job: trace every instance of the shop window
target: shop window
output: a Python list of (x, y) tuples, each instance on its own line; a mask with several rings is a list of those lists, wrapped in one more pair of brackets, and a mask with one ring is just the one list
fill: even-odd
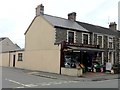
[(18, 53), (18, 61), (23, 61), (23, 54), (22, 53)]
[(97, 60), (101, 65), (102, 63), (102, 53), (101, 52), (97, 53), (96, 61)]
[(67, 68), (76, 68), (76, 64), (80, 63), (79, 62), (80, 56), (79, 58), (79, 53), (66, 53), (64, 57), (64, 66)]
[(75, 32), (69, 31), (68, 30), (67, 41), (67, 42), (71, 43), (75, 43)]

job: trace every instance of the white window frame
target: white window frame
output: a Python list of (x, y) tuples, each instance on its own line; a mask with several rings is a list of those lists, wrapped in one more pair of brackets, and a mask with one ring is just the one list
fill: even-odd
[(108, 36), (108, 48), (110, 48), (109, 45), (109, 41), (110, 43), (109, 38), (112, 38), (112, 48), (110, 49), (113, 49), (113, 37), (112, 36)]
[(102, 64), (104, 64), (104, 52), (102, 52)]
[(98, 37), (101, 36), (102, 38), (102, 49), (103, 47), (103, 35), (97, 35), (97, 45), (99, 45), (98, 42)]
[(88, 35), (88, 44), (90, 44), (90, 34), (88, 33), (82, 33), (82, 45), (83, 43), (83, 36), (84, 34)]
[(68, 34), (69, 32), (73, 32), (74, 34), (74, 43), (76, 43), (76, 31), (67, 30), (67, 43), (68, 41)]
[(96, 33), (92, 33), (92, 43), (94, 46), (94, 34)]

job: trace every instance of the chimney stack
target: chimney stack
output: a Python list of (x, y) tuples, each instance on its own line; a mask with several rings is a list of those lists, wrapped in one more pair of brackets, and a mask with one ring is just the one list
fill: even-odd
[(36, 9), (36, 16), (43, 15), (44, 13), (44, 7), (41, 3), (41, 5), (38, 5)]
[(111, 22), (109, 26), (109, 29), (116, 30), (117, 30), (117, 26), (116, 22)]
[(68, 20), (75, 21), (76, 21), (76, 12), (71, 12), (73, 13), (69, 13), (68, 16)]

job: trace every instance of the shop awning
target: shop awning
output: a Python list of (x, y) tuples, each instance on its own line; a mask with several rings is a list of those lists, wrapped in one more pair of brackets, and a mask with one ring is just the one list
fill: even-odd
[(91, 51), (100, 52), (104, 52), (106, 50), (94, 48), (89, 48), (77, 47), (70, 46), (67, 48), (69, 48), (75, 51)]

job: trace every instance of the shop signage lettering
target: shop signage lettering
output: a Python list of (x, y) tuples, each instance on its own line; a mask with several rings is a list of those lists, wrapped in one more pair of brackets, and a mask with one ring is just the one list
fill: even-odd
[(99, 46), (97, 45), (92, 45), (88, 44), (88, 45), (83, 44), (71, 43), (73, 44), (70, 43), (65, 44), (68, 46), (73, 46), (80, 47), (93, 48), (99, 48)]
[(72, 49), (64, 49), (64, 51), (72, 51)]

